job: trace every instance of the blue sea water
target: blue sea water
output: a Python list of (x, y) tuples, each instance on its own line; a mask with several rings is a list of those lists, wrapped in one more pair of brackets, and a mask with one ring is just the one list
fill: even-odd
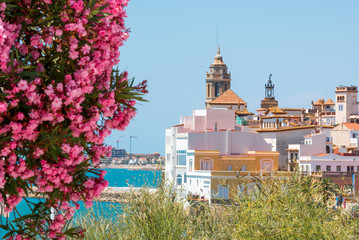
[[(138, 170), (120, 169), (103, 169), (107, 171), (105, 178), (109, 183), (109, 187), (144, 187), (156, 188), (160, 182), (161, 178), (161, 172), (159, 171)], [(113, 204), (118, 204), (120, 208), (120, 203), (99, 202), (95, 202), (93, 206), (94, 211), (102, 214), (106, 214), (106, 217), (111, 217), (112, 212), (110, 209)], [(25, 215), (31, 213), (25, 201), (23, 201), (18, 204), (17, 209), (21, 215)], [(80, 209), (76, 211), (79, 214), (83, 213), (89, 210), (80, 202)], [(0, 239), (7, 232), (0, 228)], [(7, 219), (3, 216), (1, 216), (1, 224), (5, 224)], [(7, 220), (11, 221), (15, 218), (12, 212)], [(33, 201), (42, 201), (39, 199), (30, 199)]]
[(109, 183), (109, 187), (126, 187), (130, 186), (135, 187), (142, 187), (144, 186), (154, 188), (154, 187), (158, 187), (161, 177), (161, 171), (136, 170), (120, 169), (103, 169), (107, 171), (105, 178)]

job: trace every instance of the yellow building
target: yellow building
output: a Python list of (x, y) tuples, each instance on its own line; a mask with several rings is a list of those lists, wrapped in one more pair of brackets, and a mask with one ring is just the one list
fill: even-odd
[(237, 195), (241, 193), (239, 178), (252, 179), (253, 176), (260, 176), (271, 175), (278, 170), (278, 164), (279, 152), (264, 151), (248, 151), (247, 154), (233, 155), (220, 155), (220, 151), (212, 150), (194, 150), (194, 163), (192, 169), (190, 165), (190, 170), (186, 175), (189, 192), (196, 196), (201, 196), (203, 200), (220, 199), (232, 199)]

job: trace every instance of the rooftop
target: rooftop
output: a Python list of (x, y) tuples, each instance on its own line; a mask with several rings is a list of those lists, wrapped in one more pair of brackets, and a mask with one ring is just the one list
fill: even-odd
[(227, 105), (236, 105), (234, 104), (246, 105), (246, 102), (244, 101), (230, 89), (229, 89), (223, 93), (215, 99), (210, 102), (209, 104), (218, 105), (218, 104)]
[(277, 129), (261, 129), (255, 130), (260, 133), (263, 132), (274, 132), (289, 131), (305, 129), (314, 128), (319, 126), (316, 125), (309, 125), (305, 126), (289, 127), (288, 127)]
[(359, 124), (355, 123), (343, 123), (344, 125), (345, 126), (350, 129), (353, 130), (359, 130)]

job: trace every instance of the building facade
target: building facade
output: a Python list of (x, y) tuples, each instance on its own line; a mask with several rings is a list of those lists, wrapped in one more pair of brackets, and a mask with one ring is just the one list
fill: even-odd
[(359, 124), (357, 123), (341, 123), (332, 129), (331, 134), (332, 140), (334, 145), (338, 146), (340, 148), (344, 147), (347, 148), (352, 149), (350, 150), (358, 149), (359, 143)]
[[(260, 129), (256, 131), (261, 134), (267, 143), (271, 144), (272, 151), (277, 151), (280, 153), (279, 158), (279, 166), (280, 170), (288, 170), (288, 164), (290, 163), (287, 150), (291, 148), (290, 145), (293, 144), (302, 144), (305, 140), (305, 136), (310, 135), (314, 131), (318, 132), (320, 128), (314, 125), (307, 126), (290, 127), (278, 129)], [(321, 129), (326, 135), (326, 137), (330, 136), (331, 127), (326, 127)], [(324, 143), (327, 142), (325, 138)]]
[(269, 174), (278, 169), (278, 159), (279, 153), (271, 151), (271, 147), (258, 133), (250, 133), (241, 129), (244, 126), (240, 126), (235, 123), (235, 111), (230, 109), (203, 109), (201, 110), (194, 110), (192, 116), (182, 118), (181, 124), (172, 127), (166, 130), (166, 161), (165, 176), (167, 181), (174, 183), (177, 189), (183, 188), (186, 194), (199, 196), (204, 199), (209, 201), (214, 198), (231, 198), (230, 193), (238, 190), (236, 185), (237, 175), (239, 172), (251, 175)]
[(338, 124), (350, 122), (355, 123), (359, 123), (359, 105), (357, 96), (358, 90), (356, 86), (341, 86), (337, 87), (335, 92), (336, 96), (336, 118), (335, 123)]

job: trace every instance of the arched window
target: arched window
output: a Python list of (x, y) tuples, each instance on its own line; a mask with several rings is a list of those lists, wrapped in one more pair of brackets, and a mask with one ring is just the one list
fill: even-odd
[(331, 150), (329, 146), (327, 144), (326, 149), (326, 153), (331, 153)]
[(218, 97), (219, 95), (219, 83), (215, 83), (215, 97)]
[(201, 160), (200, 165), (200, 170), (212, 170), (213, 168), (213, 160), (211, 159), (204, 159), (206, 160)]
[(182, 175), (181, 174), (177, 174), (176, 181), (177, 179), (177, 185), (181, 185), (182, 183)]

